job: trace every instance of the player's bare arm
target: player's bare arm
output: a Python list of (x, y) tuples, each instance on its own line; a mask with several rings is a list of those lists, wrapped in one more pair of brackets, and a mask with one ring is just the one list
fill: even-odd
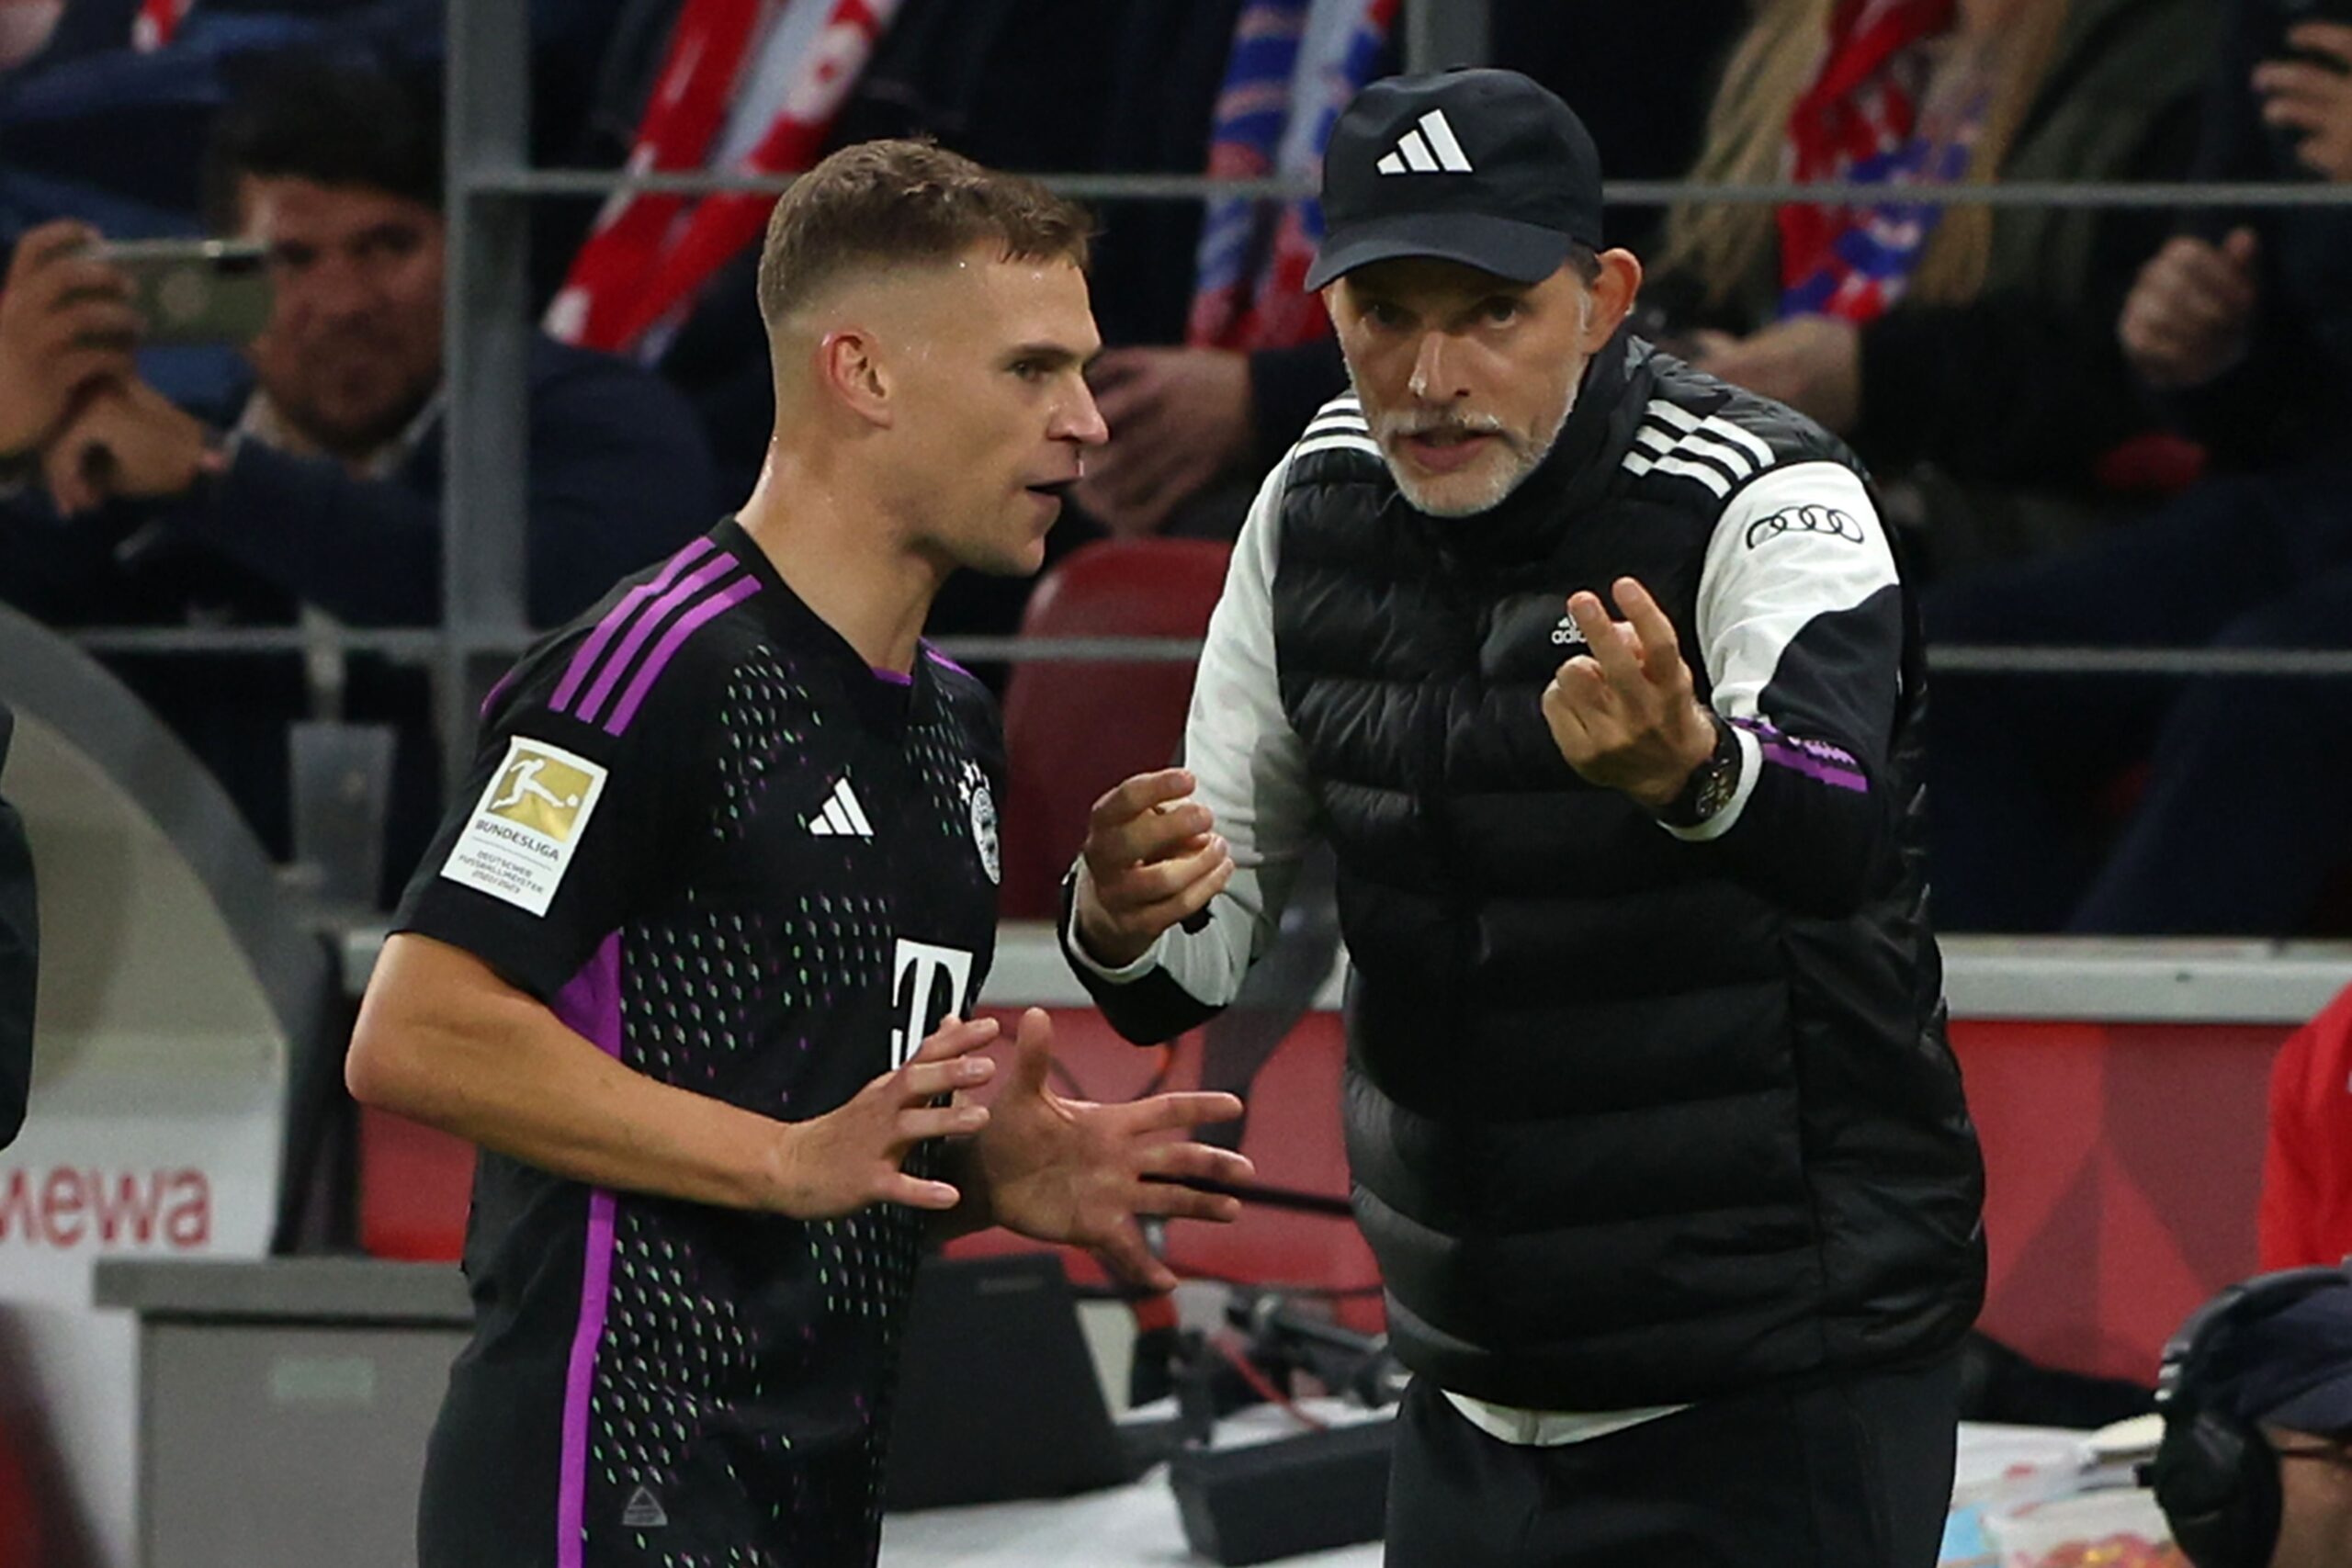
[(1000, 1032), (993, 1020), (944, 1025), (903, 1066), (876, 1077), (840, 1110), (805, 1122), (785, 1122), (653, 1080), (620, 1064), (468, 953), (424, 937), (404, 933), (389, 939), (364, 998), (345, 1068), (354, 1097), (452, 1133), (551, 1172), (594, 1185), (809, 1218), (837, 1216), (884, 1200), (937, 1211), (954, 1207), (960, 1196), (949, 1183), (916, 1179), (898, 1168), (909, 1150), (925, 1139), (978, 1133), (988, 1120), (982, 1107), (933, 1104), (939, 1098), (987, 1083), (996, 1065), (980, 1053)]

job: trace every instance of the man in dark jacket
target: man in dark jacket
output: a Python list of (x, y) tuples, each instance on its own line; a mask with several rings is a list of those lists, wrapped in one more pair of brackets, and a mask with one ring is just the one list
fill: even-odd
[(1315, 266), (1357, 390), (1322, 411), (1259, 493), (1203, 654), (1183, 769), (1128, 780), (1097, 806), (1063, 933), (1071, 963), (1123, 1033), (1162, 1040), (1225, 1005), (1270, 940), (1306, 840), (1332, 841), (1351, 973), (1345, 1116), (1357, 1215), (1382, 1264), (1392, 1341), (1416, 1377), (1400, 1418), (1387, 1543), (1393, 1564), (1932, 1564), (1949, 1500), (1956, 1416), (1953, 1351), (1982, 1298), (1981, 1164), (1944, 1033), (1939, 963), (1925, 914), (1917, 757), (1922, 686), (1908, 594), (1866, 484), (1843, 447), (1803, 417), (1691, 371), (1624, 332), (1640, 264), (1601, 245), (1600, 160), (1561, 101), (1516, 73), (1471, 72), (1373, 85), (1340, 118), (1324, 170), (1329, 233)]
[[(252, 387), (226, 409), (180, 409), (135, 375), (107, 340), (126, 330), (121, 280), (83, 249), (96, 236), (74, 224), (43, 225), (22, 239), (0, 299), (0, 469), (45, 483), (63, 520), (29, 489), (0, 510), (0, 594), (50, 624), (286, 624), (305, 605), (356, 625), (429, 625), (440, 615), (445, 242), (438, 112), (428, 91), (371, 69), (291, 59), (259, 75), (217, 126), (207, 177), (214, 226), (267, 246), (275, 299), (269, 323), (247, 349)], [(612, 581), (673, 550), (707, 525), (718, 503), (707, 446), (688, 408), (657, 378), (626, 363), (538, 338), (528, 367), (529, 452), (522, 463), (527, 517), (527, 608), (534, 624), (557, 624), (591, 604)], [(114, 665), (213, 770), (274, 852), (288, 850), (286, 722), (341, 704), (341, 717), (401, 725), (389, 859), (397, 883), (437, 818), (437, 768), (423, 673), (374, 658), (354, 658), (335, 691), (293, 659), (122, 657)]]
[[(38, 921), (33, 865), (22, 822), (15, 808), (0, 798), (0, 1148), (13, 1141), (25, 1117), (30, 1071), (38, 972)], [(14, 716), (0, 705), (0, 768), (4, 768), (13, 731)]]

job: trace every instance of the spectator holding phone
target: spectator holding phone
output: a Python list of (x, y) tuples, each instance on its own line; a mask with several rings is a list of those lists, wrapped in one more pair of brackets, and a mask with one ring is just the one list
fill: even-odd
[[(221, 115), (208, 160), (207, 207), (217, 230), (263, 244), (276, 298), (266, 327), (245, 348), (251, 389), (226, 409), (178, 408), (131, 369), (129, 280), (102, 262), (86, 228), (51, 224), (24, 236), (0, 299), (0, 446), (55, 504), (28, 489), (0, 509), (0, 592), (51, 624), (282, 624), (306, 604), (356, 625), (428, 625), (439, 616), (446, 263), (439, 110), (430, 94), (379, 71), (295, 55), (274, 61)], [(554, 624), (591, 604), (606, 585), (699, 534), (718, 510), (707, 449), (689, 409), (659, 380), (619, 359), (536, 339), (527, 378), (527, 612), (535, 624)], [(288, 848), (284, 723), (317, 705), (294, 659), (124, 658), (113, 662), (214, 769), (276, 852)], [(393, 720), (407, 730), (394, 784), (390, 874), (397, 880), (436, 815), (428, 702), (421, 674), (356, 658), (344, 679), (342, 717)]]
[[(278, 62), (220, 122), (207, 175), (209, 216), (218, 229), (265, 244), (277, 299), (269, 323), (246, 349), (255, 383), (242, 407), (214, 422), (175, 406), (118, 364), (121, 291), (64, 230), (38, 231), (29, 271), (49, 287), (17, 324), (0, 313), (0, 362), (28, 369), (0, 398), (0, 452), (69, 407), (63, 428), (40, 430), (42, 476), (61, 512), (77, 515), (116, 502), (159, 503), (169, 528), (344, 619), (363, 624), (429, 623), (437, 612), (444, 233), (437, 107), (406, 83), (367, 70), (296, 58)], [(688, 412), (653, 379), (616, 361), (539, 340), (531, 367), (531, 614), (536, 622), (555, 622), (590, 604), (605, 584), (697, 533), (714, 507), (707, 456)], [(77, 320), (38, 309), (41, 299), (71, 301)], [(55, 355), (51, 344), (96, 340), (97, 345)]]

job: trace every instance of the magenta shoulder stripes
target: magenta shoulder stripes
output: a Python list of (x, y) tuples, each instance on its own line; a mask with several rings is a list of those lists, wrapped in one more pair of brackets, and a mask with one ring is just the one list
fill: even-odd
[(619, 598), (577, 649), (552, 696), (550, 707), (617, 736), (626, 730), (655, 682), (686, 640), (703, 625), (759, 592), (760, 582), (737, 558), (707, 538), (695, 541), (670, 559), (654, 576)]

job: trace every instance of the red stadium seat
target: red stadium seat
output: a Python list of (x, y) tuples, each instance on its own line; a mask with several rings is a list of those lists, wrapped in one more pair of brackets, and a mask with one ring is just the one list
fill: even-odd
[(415, 1261), (454, 1261), (461, 1258), (475, 1158), (474, 1145), (449, 1134), (371, 1107), (359, 1107), (358, 1220), (362, 1248), (374, 1257)]
[[(1092, 802), (1123, 778), (1168, 765), (1181, 742), (1195, 666), (1191, 661), (1051, 661), (1017, 663), (1007, 685), (1004, 712), (1011, 775), (1001, 828), (1005, 856), (1001, 910), (1010, 919), (1050, 919), (1057, 910), (1058, 882), (1080, 846)], [(1098, 542), (1075, 551), (1042, 581), (1024, 614), (1021, 635), (1039, 638), (1113, 636), (1199, 637), (1221, 591), (1230, 547), (1221, 542), (1183, 539)]]

